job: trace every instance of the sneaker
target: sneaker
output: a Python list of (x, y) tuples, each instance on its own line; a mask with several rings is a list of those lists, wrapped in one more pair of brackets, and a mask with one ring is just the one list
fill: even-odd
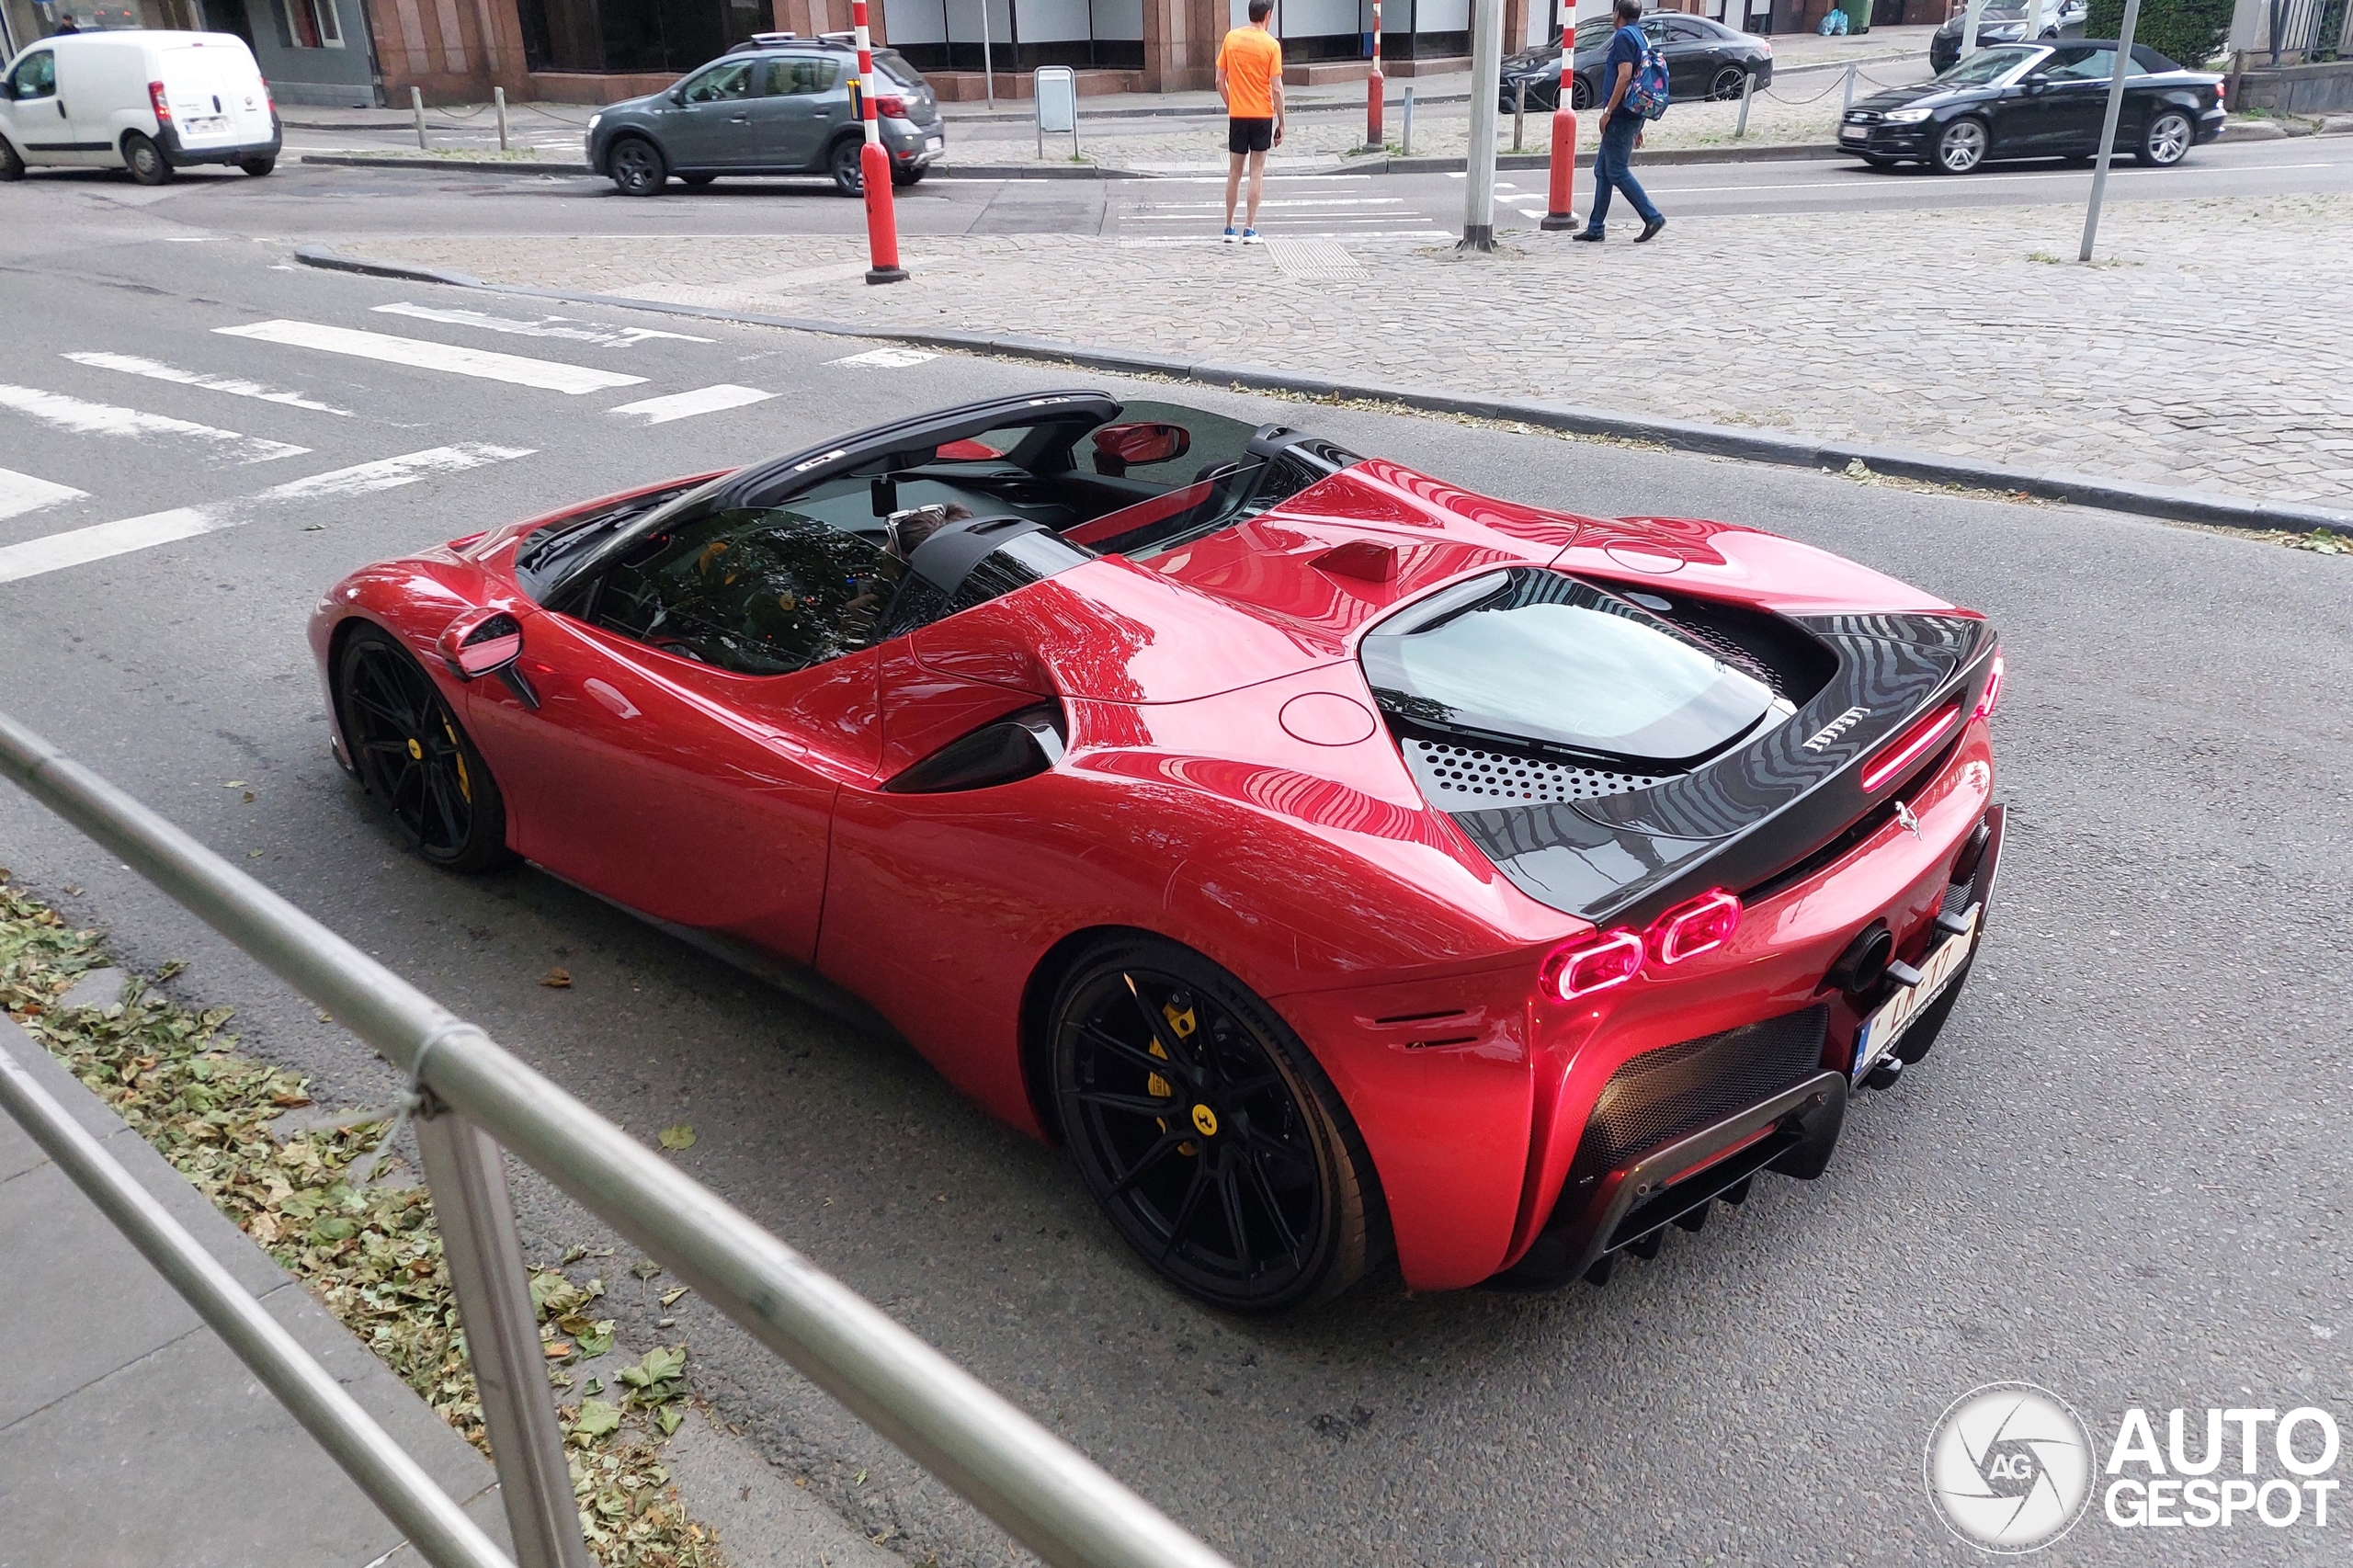
[(1260, 235), (1255, 227), (1247, 227), (1242, 232), (1241, 242), (1246, 244), (1253, 244), (1260, 243)]
[(1223, 231), (1222, 238), (1224, 243), (1229, 244), (1236, 243), (1238, 235), (1236, 230), (1229, 225)]
[(1650, 241), (1666, 225), (1666, 221), (1663, 216), (1645, 223), (1635, 243), (1639, 244)]

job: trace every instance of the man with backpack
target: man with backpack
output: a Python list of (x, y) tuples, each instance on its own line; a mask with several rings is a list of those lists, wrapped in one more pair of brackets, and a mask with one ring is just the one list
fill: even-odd
[(1601, 74), (1608, 94), (1599, 116), (1600, 142), (1594, 167), (1596, 187), (1588, 226), (1571, 236), (1576, 241), (1601, 242), (1614, 187), (1631, 203), (1644, 222), (1636, 243), (1651, 241), (1665, 225), (1665, 220), (1631, 173), (1631, 161), (1646, 119), (1664, 112), (1665, 98), (1665, 73), (1649, 48), (1640, 23), (1643, 12), (1640, 0), (1615, 0), (1614, 18), (1619, 25), (1608, 44)]

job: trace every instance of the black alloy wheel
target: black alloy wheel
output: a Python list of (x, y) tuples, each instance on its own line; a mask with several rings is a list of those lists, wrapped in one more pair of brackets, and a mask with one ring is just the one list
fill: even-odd
[(1586, 78), (1580, 75), (1574, 79), (1571, 93), (1571, 107), (1574, 111), (1586, 111), (1595, 107), (1595, 93)]
[(2146, 166), (2169, 167), (2180, 163), (2195, 142), (2195, 129), (2187, 114), (2177, 108), (2161, 109), (2151, 118), (2145, 129), (2137, 153), (2138, 160)]
[(25, 173), (25, 165), (12, 145), (4, 138), (0, 138), (0, 182), (10, 182), (20, 180)]
[(122, 153), (129, 174), (138, 183), (148, 186), (160, 186), (172, 180), (175, 171), (154, 142), (142, 133), (133, 131), (126, 134), (122, 143)]
[(1979, 166), (1986, 156), (1990, 138), (1985, 121), (1964, 116), (1949, 122), (1938, 133), (1931, 163), (1938, 172), (1955, 175), (1967, 174)]
[(274, 170), (276, 160), (274, 155), (248, 157), (240, 161), (239, 166), (248, 176), (262, 177), (270, 175)]
[(828, 153), (827, 170), (840, 194), (856, 197), (863, 194), (863, 176), (860, 163), (864, 142), (859, 138), (845, 137), (836, 142)]
[(1717, 101), (1736, 99), (1741, 97), (1748, 78), (1748, 73), (1739, 65), (1726, 65), (1717, 72), (1711, 84), (1710, 97)]
[(631, 136), (618, 142), (608, 156), (611, 181), (622, 194), (634, 197), (653, 197), (660, 191), (666, 179), (666, 165), (658, 148), (642, 137)]
[(369, 626), (350, 636), (337, 658), (337, 701), (347, 748), (367, 790), (387, 810), (406, 841), (426, 861), (465, 873), (490, 869), (507, 860), (503, 800), (493, 777), (433, 682), (412, 655), (382, 631)]
[(1219, 1309), (1271, 1312), (1336, 1296), (1363, 1275), (1384, 1234), (1369, 1154), (1328, 1080), (1293, 1033), (1232, 975), (1187, 949), (1141, 938), (1102, 948), (1063, 982), (1053, 1015), (1052, 1089), (1069, 1153), (1091, 1196), (1142, 1257), (1178, 1290)]

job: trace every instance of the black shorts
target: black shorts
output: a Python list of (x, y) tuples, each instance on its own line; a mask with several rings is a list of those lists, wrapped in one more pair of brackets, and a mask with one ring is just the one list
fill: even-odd
[(1235, 154), (1269, 152), (1272, 144), (1274, 120), (1270, 118), (1229, 118), (1229, 152)]

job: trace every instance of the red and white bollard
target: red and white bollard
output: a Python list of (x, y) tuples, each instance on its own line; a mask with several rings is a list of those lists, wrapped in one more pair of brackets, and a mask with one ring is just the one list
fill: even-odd
[(860, 154), (861, 181), (868, 222), (871, 265), (865, 278), (871, 285), (904, 280), (910, 275), (900, 266), (889, 155), (881, 142), (867, 0), (853, 0), (853, 20), (858, 74), (858, 98), (865, 139)]
[(1540, 226), (1544, 231), (1558, 231), (1578, 227), (1580, 222), (1572, 209), (1576, 142), (1576, 123), (1572, 107), (1574, 89), (1574, 17), (1563, 36), (1562, 65), (1552, 124), (1547, 212)]
[(1371, 0), (1371, 59), (1368, 85), (1366, 149), (1376, 152), (1384, 145), (1383, 105), (1384, 81), (1381, 66), (1381, 0)]

